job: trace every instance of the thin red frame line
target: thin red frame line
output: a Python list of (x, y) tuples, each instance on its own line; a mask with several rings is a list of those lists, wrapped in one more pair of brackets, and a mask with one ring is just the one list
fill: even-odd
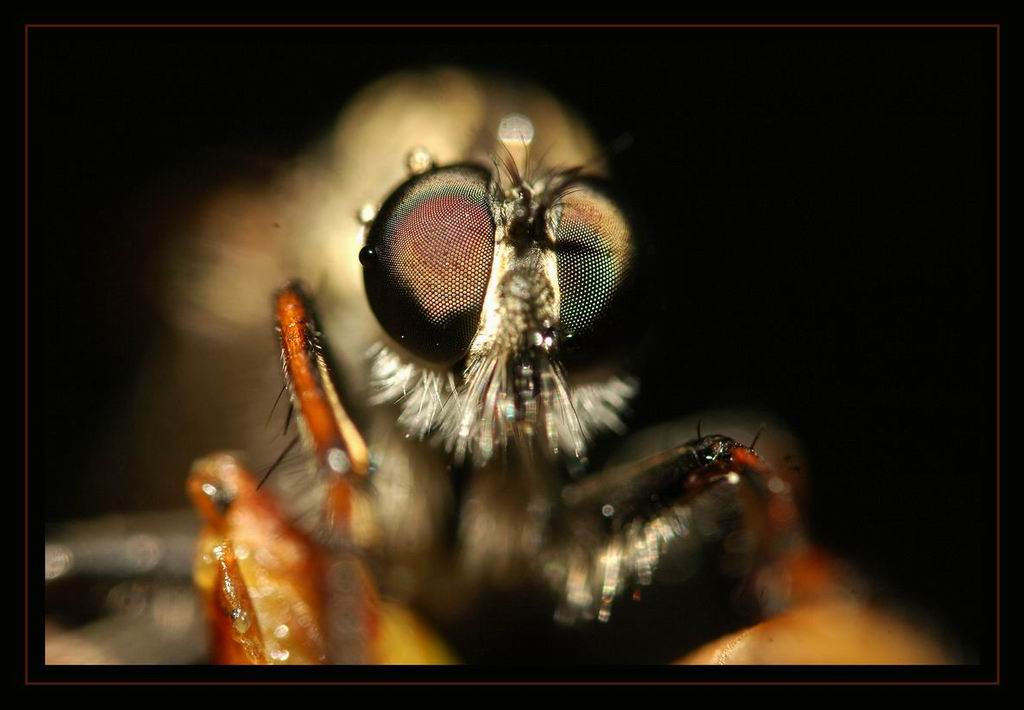
[(28, 283), (29, 275), (28, 257), (29, 245), (29, 208), (28, 185), (29, 157), (28, 150), (28, 122), (29, 116), (28, 99), (29, 95), (28, 84), (28, 42), (29, 26), (25, 26), (24, 33), (24, 109), (23, 144), (24, 162), (23, 170), (24, 190), (24, 383), (24, 459), (25, 463), (24, 478), (24, 548), (25, 552), (24, 565), (24, 616), (25, 638), (24, 670), (26, 685), (29, 681), (28, 656), (29, 613), (28, 609), (29, 587), (29, 525), (28, 521), (29, 501), (29, 472), (28, 395), (29, 367)]
[(361, 29), (525, 29), (663, 29), (699, 28), (716, 29), (800, 29), (804, 28), (817, 29), (987, 29), (999, 28), (999, 24), (973, 23), (964, 24), (948, 23), (884, 23), (880, 24), (862, 23), (773, 23), (767, 24), (745, 23), (680, 23), (664, 24), (648, 23), (626, 24), (568, 24), (546, 23), (499, 24), (489, 23), (465, 24), (409, 24), (365, 23), (343, 24), (332, 23), (326, 24), (304, 23), (280, 24), (211, 23), (188, 24), (184, 23), (157, 24), (153, 23), (97, 24), (38, 23), (25, 25), (29, 28), (88, 29), (104, 28), (109, 29), (163, 29), (202, 28), (223, 29), (227, 28), (250, 29), (268, 28), (273, 29)]
[[(849, 681), (634, 681), (412, 681), (392, 680), (370, 681), (295, 681), (290, 679), (279, 681), (175, 681), (180, 684), (203, 686), (232, 685), (266, 685), (270, 686), (289, 685), (314, 686), (339, 685), (371, 686), (388, 685), (418, 685), (475, 686), (508, 685), (561, 686), (639, 686), (658, 685), (681, 686), (685, 685), (714, 686), (776, 685), (817, 686), (848, 685)], [(860, 681), (860, 685), (893, 686), (990, 686), (998, 684), (990, 681)], [(33, 685), (137, 685), (167, 684), (159, 681), (36, 681)]]
[[(999, 625), (1001, 606), (1000, 582), (1001, 578), (1000, 509), (1001, 436), (999, 431), (1001, 404), (999, 392), (1001, 365), (999, 353), (1001, 312), (999, 304), (1001, 235), (1001, 74), (1000, 67), (1001, 45), (1001, 24), (764, 24), (699, 24), (573, 25), (408, 25), (367, 24), (341, 25), (295, 24), (291, 25), (175, 24), (168, 25), (146, 24), (101, 24), (79, 25), (26, 23), (25, 28), (25, 163), (24, 167), (25, 193), (25, 378), (24, 386), (25, 450), (25, 684), (82, 684), (75, 682), (47, 681), (30, 681), (28, 645), (29, 631), (29, 29), (374, 29), (663, 29), (995, 29), (995, 617), (995, 681), (864, 681), (864, 684), (891, 685), (981, 685), (1000, 684), (1001, 635)], [(736, 681), (725, 683), (710, 681), (614, 681), (592, 682), (559, 681), (539, 682), (530, 684), (697, 684), (757, 684), (824, 685), (836, 684), (843, 681)], [(183, 681), (189, 684), (207, 685), (252, 684), (248, 682), (218, 681)], [(152, 681), (83, 681), (89, 684), (152, 684)], [(300, 682), (300, 684), (378, 684), (370, 681)], [(493, 684), (487, 681), (474, 682), (439, 681), (431, 684)]]
[(1001, 322), (1000, 296), (1001, 292), (1000, 264), (1001, 248), (1001, 47), (1001, 26), (997, 25), (995, 54), (996, 84), (995, 127), (996, 137), (996, 173), (995, 177), (996, 237), (995, 299), (996, 305), (995, 371), (996, 379), (996, 504), (995, 525), (996, 559), (996, 682), (1000, 682), (1001, 656), (1001, 630), (1000, 626), (1001, 612), (1001, 538), (1000, 534), (1001, 518), (1001, 434), (1000, 430), (1001, 416), (1001, 358), (1000, 354), (1001, 340), (1000, 326)]

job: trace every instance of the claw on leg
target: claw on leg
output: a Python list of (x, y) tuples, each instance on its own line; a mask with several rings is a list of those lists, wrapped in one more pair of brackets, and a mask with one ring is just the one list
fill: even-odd
[(200, 536), (194, 578), (204, 599), (213, 636), (213, 663), (320, 663), (325, 661), (325, 643), (321, 632), (324, 601), (319, 582), (324, 562), (318, 548), (289, 524), (268, 493), (256, 490), (254, 477), (230, 454), (218, 454), (196, 462), (188, 482), (189, 494), (206, 522)]
[[(212, 596), (222, 616), (215, 628), (219, 631), (216, 645), (231, 663), (242, 663), (236, 651), (241, 650), (248, 662), (255, 664), (267, 664), (265, 648), (249, 594), (242, 576), (230, 541), (226, 540), (212, 548), (212, 554), (217, 568)], [(231, 644), (224, 632), (226, 626), (230, 631)]]

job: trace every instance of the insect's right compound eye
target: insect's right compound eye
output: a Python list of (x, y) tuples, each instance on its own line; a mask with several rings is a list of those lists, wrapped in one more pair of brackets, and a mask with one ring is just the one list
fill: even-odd
[(411, 353), (436, 364), (451, 364), (465, 355), (478, 326), (492, 266), (495, 228), (490, 195), (490, 172), (477, 166), (460, 165), (435, 169), (407, 180), (385, 201), (371, 228), (359, 257), (364, 266), (364, 281), (369, 304), (385, 331)]

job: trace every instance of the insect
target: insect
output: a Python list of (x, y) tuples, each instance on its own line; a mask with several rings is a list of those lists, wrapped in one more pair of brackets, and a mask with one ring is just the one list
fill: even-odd
[[(891, 621), (848, 599), (856, 587), (853, 576), (806, 541), (798, 511), (799, 472), (757, 449), (757, 441), (688, 421), (626, 438), (630, 403), (642, 386), (629, 361), (649, 253), (605, 168), (600, 145), (573, 113), (537, 87), (500, 82), (452, 68), (385, 78), (357, 95), (323, 146), (295, 165), (260, 208), (273, 217), (240, 236), (273, 254), (273, 269), (242, 271), (238, 254), (221, 248), (181, 288), (185, 317), (204, 322), (238, 319), (238, 301), (265, 303), (270, 292), (285, 381), (286, 440), (268, 476), (250, 471), (239, 456), (219, 453), (196, 462), (188, 489), (203, 519), (194, 571), (211, 635), (212, 660), (233, 663), (433, 663), (500, 658), (484, 648), (505, 646), (496, 630), (544, 619), (537, 646), (581, 660), (674, 661), (706, 642), (772, 615), (781, 626), (803, 613), (823, 615), (814, 624), (839, 636), (759, 660), (801, 662), (861, 630)], [(908, 626), (897, 644), (857, 651), (877, 662), (942, 658)], [(697, 653), (688, 660), (758, 658), (761, 626)], [(658, 618), (673, 618), (657, 641), (630, 657), (630, 639), (651, 639)], [(591, 455), (597, 446), (623, 440), (617, 461)], [(729, 622), (714, 621), (710, 610), (733, 612)]]

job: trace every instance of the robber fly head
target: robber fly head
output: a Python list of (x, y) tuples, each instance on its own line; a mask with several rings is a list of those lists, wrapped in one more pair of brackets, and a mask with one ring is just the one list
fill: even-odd
[(413, 436), (438, 439), (460, 461), (470, 456), (479, 465), (512, 440), (531, 447), (536, 441), (547, 452), (582, 460), (588, 440), (601, 429), (620, 429), (622, 411), (637, 386), (632, 379), (613, 376), (599, 382), (573, 386), (568, 370), (588, 366), (608, 354), (636, 269), (637, 253), (630, 224), (601, 181), (578, 168), (547, 171), (535, 176), (519, 169), (510, 151), (493, 168), (469, 163), (435, 166), (414, 152), (412, 175), (383, 202), (370, 226), (360, 255), (369, 305), (395, 346), (378, 346), (373, 353), (372, 379), (378, 401), (401, 401), (400, 424)]

